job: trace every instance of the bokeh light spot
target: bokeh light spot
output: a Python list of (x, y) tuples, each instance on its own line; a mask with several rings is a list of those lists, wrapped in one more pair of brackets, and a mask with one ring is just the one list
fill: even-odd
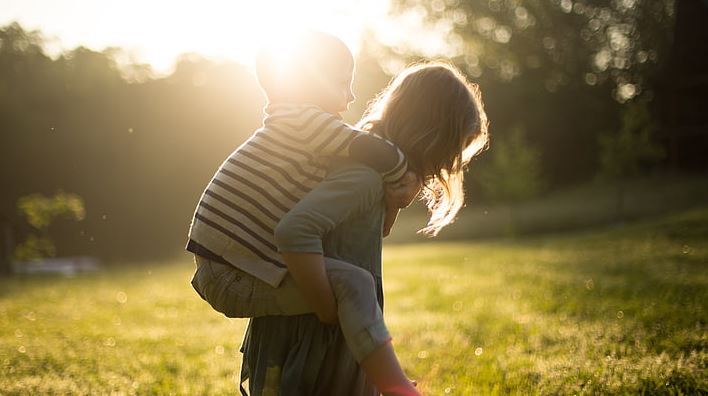
[(125, 292), (121, 291), (118, 291), (116, 295), (116, 301), (121, 304), (125, 304), (127, 302), (128, 298), (127, 294)]

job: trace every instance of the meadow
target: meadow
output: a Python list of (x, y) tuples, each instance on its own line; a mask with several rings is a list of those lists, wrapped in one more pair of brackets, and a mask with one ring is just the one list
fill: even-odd
[[(418, 379), (420, 389), (431, 395), (514, 394), (656, 394), (671, 395), (708, 394), (708, 206), (644, 221), (574, 233), (472, 242), (428, 242), (386, 246), (384, 253), (386, 316), (397, 350), (410, 377)], [(0, 280), (0, 394), (234, 394), (240, 362), (239, 347), (246, 321), (227, 319), (210, 310), (188, 285), (193, 266), (185, 256), (172, 262), (113, 265), (97, 273), (74, 276), (14, 277)]]

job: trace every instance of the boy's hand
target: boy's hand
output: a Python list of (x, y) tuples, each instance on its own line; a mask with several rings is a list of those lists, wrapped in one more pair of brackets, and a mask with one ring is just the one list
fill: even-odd
[(403, 176), (402, 180), (394, 184), (385, 184), (385, 196), (386, 210), (383, 228), (383, 236), (385, 237), (389, 235), (400, 209), (408, 207), (418, 194), (422, 186), (422, 182), (414, 172), (409, 171)]

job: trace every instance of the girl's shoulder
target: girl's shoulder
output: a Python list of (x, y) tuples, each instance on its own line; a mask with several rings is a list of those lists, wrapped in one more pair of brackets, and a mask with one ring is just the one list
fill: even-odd
[(350, 188), (360, 193), (373, 199), (380, 198), (383, 194), (383, 180), (381, 174), (369, 167), (352, 161), (345, 161), (331, 167), (325, 179), (325, 182), (331, 182), (340, 184), (342, 188)]

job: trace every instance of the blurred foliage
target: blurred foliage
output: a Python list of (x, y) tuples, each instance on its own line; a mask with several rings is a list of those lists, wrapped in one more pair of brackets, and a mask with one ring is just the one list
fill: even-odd
[(477, 181), (482, 191), (490, 202), (505, 204), (510, 218), (505, 227), (505, 236), (510, 237), (515, 237), (519, 234), (518, 204), (537, 196), (543, 187), (544, 183), (541, 173), (541, 164), (539, 151), (529, 144), (522, 127), (518, 126), (513, 128), (510, 134), (496, 139), (492, 137), (491, 147), (494, 147), (489, 154), (488, 161), (481, 163), (470, 171)]
[[(121, 48), (109, 48), (101, 52), (79, 47), (50, 58), (45, 52), (43, 35), (14, 23), (0, 28), (0, 184), (0, 212), (14, 224), (19, 241), (35, 231), (24, 227), (15, 206), (18, 198), (35, 193), (49, 195), (58, 190), (73, 191), (85, 201), (85, 221), (52, 223), (53, 241), (63, 255), (95, 255), (104, 258), (150, 258), (181, 250), (197, 198), (221, 161), (261, 125), (264, 98), (250, 69), (240, 64), (210, 61), (192, 53), (178, 58), (173, 73), (157, 78), (147, 65), (135, 64)], [(458, 15), (454, 31), (466, 49), (452, 59), (481, 85), (494, 142), (511, 141), (514, 128), (522, 128), (530, 145), (537, 151), (537, 173), (542, 175), (549, 190), (590, 178), (598, 172), (599, 149), (598, 131), (619, 131), (623, 106), (612, 97), (615, 84), (600, 73), (586, 81), (586, 73), (567, 74), (574, 66), (587, 64), (593, 52), (562, 41), (582, 31), (587, 14), (565, 13), (556, 2), (442, 2), (420, 3), (428, 16), (443, 15)], [(358, 54), (354, 84), (358, 99), (344, 116), (348, 122), (356, 122), (366, 104), (390, 79), (388, 64), (393, 55), (408, 61), (420, 58), (413, 48), (386, 47), (370, 32)], [(511, 5), (522, 6), (538, 22), (522, 29), (512, 23), (517, 11)], [(516, 56), (523, 73), (506, 80), (499, 71), (509, 69), (501, 55)], [(476, 33), (477, 18), (504, 16), (508, 19), (495, 19), (493, 33)], [(494, 168), (495, 143), (471, 167)], [(508, 43), (497, 42), (506, 34), (495, 29), (503, 24), (512, 31)], [(555, 39), (552, 51), (542, 45), (547, 32)], [(555, 75), (565, 69), (562, 83), (549, 83), (549, 75)], [(607, 15), (597, 6), (616, 7), (608, 2), (584, 9)], [(657, 37), (664, 37), (663, 23), (652, 25)], [(539, 57), (538, 67), (531, 67), (527, 61)], [(476, 45), (484, 47), (485, 54), (470, 50)], [(663, 52), (657, 50), (657, 66), (663, 59)], [(576, 48), (569, 52), (557, 52), (568, 47)], [(650, 55), (642, 65), (654, 62)], [(657, 103), (650, 102), (652, 116)], [(476, 63), (482, 74), (470, 66)], [(637, 7), (647, 8), (637, 0)]]
[(45, 236), (29, 235), (23, 243), (15, 247), (14, 258), (21, 262), (26, 262), (38, 260), (49, 257), (56, 257), (56, 247), (50, 238)]
[(46, 230), (54, 219), (61, 216), (69, 217), (77, 221), (82, 221), (85, 217), (85, 211), (82, 199), (77, 195), (60, 192), (51, 197), (46, 197), (39, 194), (34, 194), (20, 198), (18, 202), (18, 208), (26, 219), (27, 223), (36, 229), (41, 230)]
[(519, 202), (535, 197), (541, 190), (543, 183), (540, 166), (541, 164), (538, 150), (527, 142), (524, 131), (521, 127), (516, 127), (509, 136), (497, 139), (493, 138), (491, 145), (493, 149), (489, 154), (489, 161), (472, 170), (472, 174), (479, 182), (480, 186), (487, 197), (496, 202)]
[(0, 28), (0, 212), (14, 224), (18, 241), (36, 233), (35, 227), (23, 227), (24, 220), (16, 210), (17, 199), (34, 193), (50, 195), (58, 190), (73, 191), (85, 201), (85, 220), (81, 222), (59, 222), (51, 225), (53, 241), (61, 255), (93, 255), (108, 259), (117, 257), (148, 258), (182, 250), (195, 202), (214, 171), (225, 157), (260, 125), (264, 100), (253, 75), (243, 66), (231, 63), (215, 63), (193, 55), (186, 55), (179, 59), (173, 72), (164, 78), (153, 77), (145, 65), (118, 64), (120, 49), (112, 48), (99, 52), (80, 47), (63, 53), (54, 59), (45, 54), (42, 33), (24, 30), (17, 22)]
[[(410, 0), (398, 0), (396, 13), (418, 15), (436, 27), (437, 32), (447, 33), (448, 55), (457, 55), (459, 63), (474, 77), (490, 74), (504, 81), (538, 76), (547, 90), (553, 93), (565, 85), (580, 82), (593, 86), (609, 80), (614, 85), (613, 96), (623, 102), (637, 95), (667, 57), (672, 37), (676, 0), (605, 0), (597, 1), (575, 0), (436, 0), (432, 1)], [(408, 52), (417, 48), (409, 46)]]
[(608, 133), (598, 136), (601, 149), (600, 156), (600, 176), (610, 179), (621, 179), (638, 175), (641, 169), (640, 165), (660, 160), (665, 155), (662, 147), (655, 142), (653, 135), (657, 127), (652, 121), (645, 101), (637, 101), (628, 105), (623, 112), (622, 127), (616, 133)]
[(601, 147), (599, 177), (615, 181), (616, 187), (616, 216), (618, 220), (624, 220), (626, 196), (625, 183), (628, 178), (639, 175), (643, 165), (655, 163), (664, 157), (664, 149), (654, 141), (653, 135), (657, 126), (653, 124), (645, 101), (636, 101), (626, 106), (623, 113), (622, 126), (618, 132), (599, 135), (599, 143)]
[[(672, 45), (675, 17), (675, 0), (486, 0), (394, 0), (394, 13), (402, 20), (416, 20), (422, 32), (417, 40), (388, 41), (389, 50), (379, 45), (383, 64), (401, 65), (424, 57), (439, 56), (450, 59), (482, 87), (490, 121), (490, 133), (496, 136), (510, 134), (516, 125), (522, 125), (541, 153), (543, 173), (552, 187), (587, 180), (598, 171), (598, 131), (615, 131), (620, 128), (623, 104), (640, 97), (651, 101), (653, 122), (659, 123), (668, 106), (659, 95)], [(436, 46), (429, 46), (429, 34), (440, 35)], [(479, 159), (481, 164), (488, 160), (486, 154)]]
[(56, 249), (49, 232), (49, 227), (56, 219), (67, 218), (77, 221), (82, 221), (85, 217), (85, 210), (83, 201), (78, 195), (59, 192), (50, 198), (39, 194), (34, 194), (20, 198), (17, 204), (19, 211), (29, 225), (35, 229), (33, 233), (27, 236), (24, 242), (15, 248), (15, 259), (22, 261), (37, 260), (46, 257), (52, 257), (56, 255)]

